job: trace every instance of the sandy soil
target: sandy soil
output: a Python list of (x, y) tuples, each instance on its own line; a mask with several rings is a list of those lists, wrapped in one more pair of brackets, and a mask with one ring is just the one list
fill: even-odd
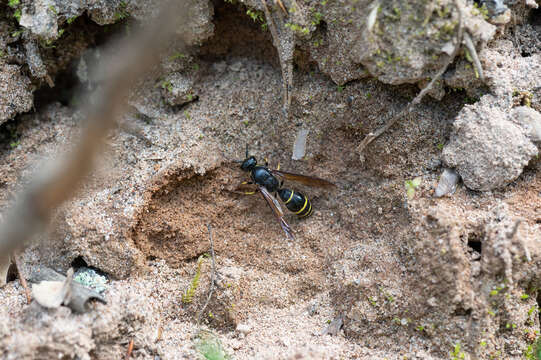
[[(111, 279), (105, 294), (108, 304), (94, 304), (87, 314), (73, 314), (66, 307), (47, 311), (34, 302), (27, 306), (19, 280), (10, 281), (0, 292), (0, 357), (7, 359), (111, 359), (124, 357), (130, 339), (134, 339), (133, 359), (202, 359), (205, 329), (233, 359), (453, 359), (523, 359), (539, 332), (538, 302), (541, 229), (541, 162), (534, 158), (516, 181), (498, 191), (474, 192), (460, 184), (455, 194), (437, 200), (432, 196), (442, 169), (441, 148), (449, 139), (453, 121), (470, 98), (465, 91), (449, 91), (440, 102), (429, 98), (359, 155), (356, 147), (368, 132), (383, 125), (382, 113), (399, 112), (419, 90), (415, 85), (388, 86), (373, 79), (356, 80), (338, 88), (301, 50), (298, 54), (290, 119), (282, 113), (282, 76), (269, 35), (260, 31), (260, 25), (238, 20), (240, 15), (217, 12), (215, 36), (194, 52), (191, 77), (198, 100), (178, 108), (165, 105), (159, 79), (153, 74), (140, 83), (129, 102), (147, 117), (127, 114), (122, 121), (138, 126), (135, 132), (120, 126), (107, 140), (107, 147), (99, 169), (91, 175), (77, 196), (56, 213), (50, 231), (22, 255), (26, 274), (36, 265), (47, 265), (64, 272), (75, 262), (98, 268)], [(78, 135), (81, 115), (73, 106), (53, 101), (2, 126), (0, 149), (0, 207), (6, 208), (14, 195), (47, 157), (56, 157)], [(244, 196), (233, 192), (247, 177), (233, 160), (243, 159), (245, 144), (261, 163), (265, 157), (287, 170), (329, 179), (338, 186), (332, 191), (285, 183), (309, 196), (315, 209), (313, 216), (302, 220), (286, 214), (297, 238), (288, 241), (260, 195)], [(212, 296), (197, 325), (197, 319), (211, 288), (212, 261), (206, 256), (197, 272), (197, 260), (210, 250), (207, 224), (212, 224), (216, 267)], [(306, 157), (298, 161), (290, 159), (297, 130), (309, 129)], [(421, 182), (411, 198), (407, 198), (405, 182), (420, 176)], [(181, 301), (197, 273), (200, 278), (191, 301)], [(338, 318), (345, 322), (335, 335), (323, 334), (329, 324)], [(521, 223), (516, 236), (506, 237), (518, 219)], [(20, 143), (11, 146), (13, 133)]]

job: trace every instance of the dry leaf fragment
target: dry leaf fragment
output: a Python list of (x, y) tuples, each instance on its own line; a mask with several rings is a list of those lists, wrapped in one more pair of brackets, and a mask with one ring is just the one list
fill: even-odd
[(38, 284), (34, 284), (32, 287), (32, 294), (34, 299), (42, 306), (48, 308), (56, 308), (60, 306), (64, 300), (63, 287), (64, 289), (64, 283), (57, 281), (44, 281)]
[(34, 284), (32, 287), (32, 293), (35, 300), (42, 306), (48, 308), (58, 308), (60, 305), (69, 303), (71, 292), (71, 283), (73, 276), (73, 269), (69, 268), (68, 275), (64, 281), (43, 281), (38, 284)]
[[(45, 307), (56, 307), (64, 305), (79, 313), (83, 313), (89, 310), (87, 304), (91, 298), (106, 304), (104, 297), (97, 292), (86, 287), (74, 281), (73, 280), (73, 270), (68, 271), (67, 278), (53, 270), (45, 267), (41, 267), (33, 271), (30, 281), (38, 283), (32, 287), (34, 297), (39, 304)], [(62, 285), (60, 289), (58, 283)]]
[(292, 159), (295, 160), (299, 160), (303, 159), (306, 153), (306, 146), (307, 138), (309, 131), (310, 130), (304, 129), (300, 129), (297, 134), (294, 144), (293, 149)]
[(446, 168), (441, 175), (435, 191), (435, 197), (441, 197), (449, 194), (450, 195), (454, 193), (460, 178), (459, 174), (453, 169)]

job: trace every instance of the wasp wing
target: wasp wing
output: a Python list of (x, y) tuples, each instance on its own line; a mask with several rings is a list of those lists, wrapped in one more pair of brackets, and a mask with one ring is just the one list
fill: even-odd
[(294, 239), (292, 231), (290, 227), (284, 219), (283, 216), (284, 216), (283, 212), (279, 203), (268, 191), (265, 187), (258, 185), (258, 189), (266, 201), (273, 211), (274, 214), (288, 238)]
[(306, 185), (322, 187), (327, 188), (332, 187), (336, 187), (336, 185), (326, 180), (320, 178), (309, 176), (277, 170), (271, 170), (271, 173), (276, 176), (289, 180), (296, 181)]

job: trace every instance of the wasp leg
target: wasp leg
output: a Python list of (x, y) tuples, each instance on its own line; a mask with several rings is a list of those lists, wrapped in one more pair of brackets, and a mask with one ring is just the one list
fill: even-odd
[(280, 163), (278, 163), (276, 170), (280, 170)]
[(236, 194), (245, 195), (253, 195), (257, 192), (255, 191), (247, 191), (245, 192), (241, 191), (231, 190), (229, 191)]
[[(246, 195), (253, 195), (257, 192), (255, 191), (238, 191), (234, 190), (230, 192), (232, 192), (237, 194)], [(240, 184), (241, 185), (253, 185), (254, 183), (250, 181), (245, 181)]]

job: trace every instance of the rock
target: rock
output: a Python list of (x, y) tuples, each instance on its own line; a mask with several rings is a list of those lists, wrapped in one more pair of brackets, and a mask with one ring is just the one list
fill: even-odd
[(488, 10), (489, 22), (499, 25), (508, 23), (510, 21), (511, 13), (510, 9), (506, 6), (503, 0), (482, 0), (479, 4), (486, 6), (487, 10)]
[(247, 335), (251, 330), (251, 326), (247, 324), (239, 323), (238, 325), (237, 323), (236, 330), (238, 332)]
[(536, 9), (538, 8), (538, 5), (536, 1), (534, 0), (526, 0), (525, 2), (528, 7)]
[[(483, 50), (479, 54), (480, 60), (483, 66), (487, 85), (491, 88), (493, 94), (501, 97), (502, 101), (507, 97), (517, 91), (526, 91), (534, 94), (541, 81), (541, 54), (534, 52), (531, 56), (523, 57), (521, 53), (517, 51), (512, 42), (508, 40), (497, 40), (491, 47)], [(539, 36), (534, 33), (531, 39), (534, 46), (530, 51), (537, 51), (538, 46), (534, 42)], [(535, 97), (532, 101), (532, 107), (540, 103)], [(526, 44), (520, 46), (524, 51), (528, 50)]]
[(498, 105), (493, 96), (485, 95), (480, 102), (472, 106), (467, 105), (462, 109), (454, 123), (450, 141), (444, 148), (442, 153), (444, 162), (450, 167), (454, 167), (460, 175), (468, 188), (475, 190), (487, 191), (503, 187), (517, 178), (530, 159), (538, 153), (537, 149), (523, 129), (508, 118), (508, 112)]
[(162, 89), (162, 95), (170, 106), (179, 106), (193, 101), (198, 98), (194, 93), (192, 80), (179, 73), (176, 73), (171, 75), (164, 80), (161, 85)]
[(57, 18), (58, 12), (56, 2), (52, 0), (36, 0), (33, 5), (34, 13), (29, 13), (23, 10), (19, 23), (22, 26), (28, 29), (33, 34), (43, 39), (48, 40), (56, 39), (58, 36), (58, 27)]
[(32, 76), (36, 78), (45, 78), (47, 75), (47, 70), (44, 64), (40, 54), (39, 49), (35, 41), (26, 41), (24, 45), (26, 53), (26, 59)]
[(32, 107), (33, 103), (33, 96), (30, 87), (30, 83), (29, 79), (21, 74), (19, 65), (9, 65), (5, 64), (0, 66), (0, 124), (13, 117), (18, 113), (29, 111)]
[(520, 126), (524, 128), (525, 133), (527, 134), (531, 141), (537, 142), (541, 141), (541, 114), (533, 109), (529, 107), (525, 106), (521, 106), (513, 109), (510, 115), (510, 119)]

